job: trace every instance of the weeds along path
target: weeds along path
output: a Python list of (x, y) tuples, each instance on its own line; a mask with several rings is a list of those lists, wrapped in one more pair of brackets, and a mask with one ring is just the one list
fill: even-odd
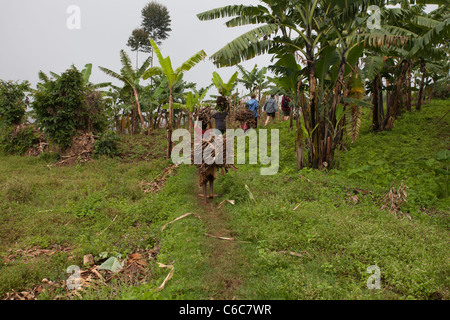
[[(206, 272), (204, 282), (207, 287), (207, 291), (213, 295), (209, 298), (220, 300), (221, 299), (243, 299), (238, 294), (238, 290), (243, 280), (243, 268), (246, 263), (246, 259), (242, 254), (239, 247), (239, 241), (235, 239), (235, 232), (231, 230), (229, 218), (224, 206), (218, 208), (217, 202), (209, 198), (206, 206), (202, 203), (202, 198), (198, 197), (198, 207), (202, 209), (200, 213), (201, 218), (204, 223), (207, 230), (205, 237), (204, 244), (207, 250), (210, 254), (208, 261), (209, 267)], [(215, 237), (221, 237), (221, 239)]]
[[(226, 199), (226, 195), (212, 199), (208, 199), (207, 204), (203, 204), (203, 197), (198, 196), (202, 191), (198, 184), (198, 177), (194, 167), (180, 165), (176, 170), (176, 174), (168, 177), (164, 187), (155, 194), (152, 206), (154, 211), (164, 211), (164, 221), (158, 222), (156, 226), (161, 232), (160, 236), (161, 244), (158, 262), (165, 264), (174, 264), (174, 272), (164, 289), (159, 291), (153, 295), (149, 295), (148, 287), (143, 285), (140, 298), (147, 299), (185, 299), (202, 300), (245, 299), (240, 293), (245, 279), (245, 270), (248, 264), (242, 246), (248, 245), (239, 241), (238, 236), (231, 226), (233, 222), (226, 209), (227, 203), (218, 208), (220, 202)], [(158, 278), (153, 286), (159, 286), (167, 275), (167, 270), (158, 268), (157, 273)], [(221, 190), (219, 185), (216, 191)], [(217, 180), (221, 181), (221, 175)]]

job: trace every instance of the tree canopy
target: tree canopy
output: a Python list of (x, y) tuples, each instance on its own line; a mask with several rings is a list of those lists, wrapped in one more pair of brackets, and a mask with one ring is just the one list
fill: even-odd
[(170, 28), (171, 22), (170, 15), (166, 6), (163, 5), (154, 1), (152, 1), (145, 6), (142, 10), (142, 28), (148, 33), (150, 38), (153, 39), (160, 46), (161, 42), (169, 37), (169, 33), (172, 29)]

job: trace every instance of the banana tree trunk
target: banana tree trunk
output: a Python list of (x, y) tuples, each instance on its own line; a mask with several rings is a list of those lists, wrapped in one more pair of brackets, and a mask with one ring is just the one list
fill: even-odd
[(427, 104), (430, 104), (432, 99), (433, 91), (433, 87), (434, 86), (430, 85), (429, 90), (429, 92)]
[(153, 131), (154, 129), (153, 122), (154, 124), (153, 119), (153, 112), (149, 112), (148, 115), (148, 132), (149, 136)]
[(406, 104), (406, 109), (407, 111), (411, 111), (411, 103), (412, 99), (411, 92), (411, 86), (412, 68), (412, 64), (410, 63), (406, 80), (406, 100), (405, 98)]
[(289, 131), (291, 131), (293, 127), (293, 110), (294, 106), (291, 106), (290, 110), (289, 121)]
[(156, 116), (155, 116), (153, 128), (159, 128), (160, 121), (161, 117), (160, 112), (160, 107), (159, 105), (156, 111)]
[(140, 104), (138, 96), (138, 93), (135, 87), (133, 87), (133, 91), (135, 99), (135, 100), (137, 107), (137, 111), (140, 119), (141, 125), (141, 134), (144, 134), (145, 132), (145, 122), (141, 111)]
[(172, 92), (173, 94), (173, 90), (171, 87), (169, 90), (169, 117), (167, 125), (168, 125), (167, 128), (168, 136), (167, 134), (168, 143), (167, 154), (167, 158), (169, 159), (171, 158), (172, 146), (172, 135), (173, 127), (172, 129), (173, 115), (173, 97)]
[(191, 134), (192, 134), (193, 130), (192, 125), (192, 121), (193, 113), (190, 111), (188, 111), (187, 127), (187, 131), (188, 129)]
[(406, 59), (401, 62), (401, 70), (396, 82), (394, 89), (390, 97), (389, 110), (386, 121), (385, 126), (387, 128), (391, 128), (392, 123), (400, 113), (399, 103), (402, 86), (404, 82), (407, 71), (409, 68), (409, 63)]
[(334, 135), (333, 139), (331, 139), (329, 126), (331, 125), (331, 130), (335, 130), (337, 121), (336, 116), (336, 109), (341, 100), (343, 85), (346, 62), (345, 56), (346, 50), (343, 51), (340, 63), (335, 87), (331, 106), (329, 116), (329, 121), (325, 125), (325, 129), (324, 142), (325, 140), (324, 150), (327, 150), (323, 161), (327, 163), (329, 169), (331, 166), (332, 160), (332, 156), (334, 152), (335, 139), (334, 138), (337, 137), (335, 132), (333, 132)]
[(382, 95), (381, 98), (381, 104), (380, 101), (380, 90), (381, 92), (380, 83), (380, 75), (378, 74), (375, 78), (373, 82), (372, 102), (373, 106), (373, 112), (372, 127), (374, 131), (378, 131), (382, 130), (382, 124), (383, 118), (382, 111), (384, 110), (380, 110), (380, 106), (383, 107), (382, 100)]
[(422, 76), (419, 89), (416, 106), (416, 110), (421, 110), (421, 107), (423, 95), (423, 91), (425, 80), (426, 69), (425, 68), (425, 61), (422, 57), (421, 59), (420, 70), (422, 72)]
[(179, 129), (181, 125), (181, 121), (183, 116), (183, 112), (181, 108), (178, 113), (177, 120), (176, 129)]
[(304, 166), (304, 145), (303, 141), (301, 125), (300, 120), (301, 122), (299, 115), (296, 119), (296, 134), (295, 147), (297, 158), (297, 170), (301, 170)]
[[(313, 48), (307, 44), (307, 64), (309, 87), (309, 108), (311, 116), (311, 124), (310, 128), (314, 129), (319, 123), (319, 110), (317, 104), (317, 80), (315, 72), (315, 65)], [(311, 141), (312, 146), (310, 152), (312, 153), (311, 160), (311, 167), (318, 169), (321, 164), (322, 154), (322, 146), (320, 132), (320, 128), (316, 128), (312, 134)]]
[(132, 106), (131, 115), (131, 134), (135, 135), (134, 134), (136, 133), (137, 125), (137, 117), (136, 104), (134, 100), (133, 102), (133, 93), (131, 92), (130, 98)]
[[(333, 128), (336, 124), (336, 108), (339, 103), (340, 103), (344, 78), (345, 67), (346, 65), (346, 61), (345, 57), (343, 57), (340, 62), (340, 64), (336, 83), (331, 107), (330, 112), (330, 120), (333, 126)], [(345, 53), (344, 51), (343, 56)]]

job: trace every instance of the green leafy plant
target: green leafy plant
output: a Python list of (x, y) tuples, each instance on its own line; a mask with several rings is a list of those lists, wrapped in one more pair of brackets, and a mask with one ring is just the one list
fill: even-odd
[(101, 156), (106, 156), (113, 157), (117, 155), (118, 153), (118, 148), (117, 143), (120, 139), (116, 133), (114, 132), (109, 131), (105, 133), (95, 142), (94, 146), (94, 150), (93, 154), (94, 158), (97, 158)]
[(101, 94), (86, 86), (82, 73), (75, 68), (68, 70), (52, 82), (50, 80), (35, 93), (35, 100), (32, 104), (32, 107), (35, 112), (37, 122), (54, 142), (61, 147), (65, 148), (70, 146), (72, 142), (72, 137), (79, 132), (92, 132), (96, 133), (104, 131), (105, 126), (104, 105)]
[(19, 83), (20, 82), (6, 81), (0, 80), (0, 124), (7, 125), (16, 125), (21, 123), (25, 115), (28, 100), (26, 96), (26, 92), (30, 91), (30, 83), (26, 81)]
[(433, 94), (433, 98), (443, 99), (447, 99), (450, 98), (450, 77), (446, 77), (435, 82), (432, 86)]
[(34, 126), (30, 125), (21, 125), (14, 127), (9, 127), (3, 130), (2, 138), (1, 136), (0, 140), (0, 144), (5, 152), (11, 154), (24, 155), (28, 149), (34, 146), (39, 141), (40, 135)]
[(444, 149), (437, 152), (435, 159), (441, 164), (441, 168), (437, 168), (434, 170), (437, 176), (436, 182), (439, 186), (441, 189), (441, 195), (444, 197), (448, 197), (449, 193), (449, 189), (448, 176), (450, 173), (449, 169), (450, 157), (450, 151), (446, 149)]
[(151, 44), (160, 64), (160, 67), (152, 67), (146, 70), (143, 74), (143, 78), (144, 80), (157, 75), (164, 75), (167, 81), (169, 92), (169, 100), (168, 105), (169, 109), (168, 130), (167, 141), (168, 139), (167, 158), (170, 158), (172, 150), (172, 133), (173, 111), (173, 90), (175, 85), (182, 80), (183, 75), (206, 57), (206, 53), (202, 50), (193, 55), (180, 66), (174, 70), (171, 61), (170, 57), (164, 58), (159, 48), (153, 39), (149, 39)]

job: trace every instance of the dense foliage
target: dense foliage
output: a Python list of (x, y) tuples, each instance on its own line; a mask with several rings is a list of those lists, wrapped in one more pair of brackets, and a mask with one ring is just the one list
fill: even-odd
[(30, 85), (28, 81), (18, 82), (0, 80), (0, 125), (16, 125), (21, 123), (24, 118), (28, 104), (28, 99), (26, 93), (30, 91)]
[(61, 147), (69, 147), (72, 142), (72, 138), (79, 132), (101, 132), (105, 128), (104, 105), (101, 94), (90, 89), (84, 85), (82, 74), (77, 69), (69, 69), (54, 81), (49, 81), (36, 92), (34, 101), (32, 107), (35, 113), (37, 122), (44, 130), (48, 137)]
[[(371, 104), (373, 111), (373, 131), (392, 130), (394, 121), (404, 110), (411, 111), (413, 90), (418, 89), (415, 107), (419, 111), (425, 96), (425, 86), (430, 73), (433, 81), (448, 73), (448, 40), (450, 21), (448, 6), (439, 1), (426, 1), (427, 4), (436, 3), (438, 7), (427, 13), (423, 1), (375, 1), (357, 0), (351, 1), (329, 0), (311, 1), (307, 0), (285, 1), (275, 1), (261, 0), (259, 5), (236, 4), (209, 10), (198, 14), (198, 18), (203, 21), (227, 18), (225, 25), (229, 27), (248, 25), (254, 27), (227, 44), (210, 58), (217, 67), (234, 66), (257, 55), (272, 54), (275, 63), (268, 67), (277, 75), (273, 80), (278, 93), (287, 94), (291, 99), (294, 114), (302, 115), (295, 120), (297, 134), (295, 138), (298, 170), (304, 167), (319, 168), (333, 168), (337, 164), (335, 156), (342, 147), (344, 126), (351, 127), (350, 135), (356, 140), (361, 119), (361, 108)], [(417, 72), (419, 76), (412, 87), (412, 72)], [(383, 93), (386, 94), (386, 109), (383, 104)], [(378, 25), (374, 26), (374, 19), (378, 19)], [(377, 12), (372, 12), (374, 4)]]
[(439, 80), (431, 86), (432, 94), (433, 98), (444, 99), (449, 99), (450, 97), (450, 76)]
[(20, 126), (12, 126), (6, 127), (1, 130), (0, 137), (0, 147), (5, 153), (10, 154), (24, 155), (28, 149), (32, 147), (39, 142), (40, 134), (33, 125), (24, 125)]
[[(148, 256), (137, 268), (102, 279), (95, 266), (83, 272), (98, 272), (100, 281), (86, 281), (90, 286), (76, 292), (76, 297), (87, 299), (449, 299), (448, 254), (449, 222), (449, 100), (431, 100), (449, 98), (448, 63), (449, 7), (440, 5), (428, 14), (422, 2), (440, 4), (444, 1), (286, 0), (261, 0), (259, 5), (231, 5), (198, 14), (201, 21), (230, 17), (225, 26), (258, 25), (210, 56), (218, 67), (235, 65), (238, 69), (226, 83), (215, 70), (209, 87), (197, 90), (194, 83), (183, 81), (183, 75), (207, 57), (202, 49), (174, 70), (170, 57), (163, 57), (158, 45), (170, 32), (170, 18), (165, 7), (153, 2), (144, 7), (142, 29), (135, 29), (128, 44), (135, 51), (153, 51), (160, 65), (153, 67), (152, 55), (134, 68), (126, 51), (120, 51), (120, 73), (100, 66), (101, 71), (121, 82), (121, 86), (90, 83), (92, 63), (80, 72), (74, 67), (61, 74), (38, 72), (41, 81), (33, 91), (33, 119), (53, 143), (65, 149), (66, 154), (55, 153), (36, 126), (22, 122), (26, 113), (28, 83), (0, 82), (0, 149), (16, 155), (0, 156), (0, 295), (18, 296), (33, 287), (39, 299), (76, 298), (61, 287), (56, 289), (45, 285), (65, 280), (67, 265), (84, 265), (84, 256), (91, 254), (97, 264), (106, 257)], [(173, 129), (185, 125), (189, 130), (202, 109), (228, 110), (227, 127), (239, 128), (238, 117), (251, 94), (257, 94), (260, 108), (268, 94), (291, 97), (289, 122), (279, 113), (267, 129), (277, 129), (280, 139), (278, 172), (273, 175), (261, 175), (262, 164), (237, 164), (238, 169), (216, 179), (213, 195), (203, 207), (199, 203), (195, 166), (171, 164), (171, 159)], [(265, 53), (273, 54), (272, 65), (246, 71), (239, 63)], [(368, 285), (372, 265), (381, 269), (381, 287), (373, 291)], [(371, 29), (370, 4), (380, 5), (381, 29)], [(220, 95), (203, 102), (209, 88), (214, 85)], [(242, 96), (233, 92), (238, 82), (249, 92)], [(109, 85), (109, 93), (95, 90)], [(167, 276), (166, 263), (174, 269)], [(269, 143), (272, 155), (276, 146)], [(24, 154), (40, 157), (17, 157)]]
[(114, 132), (109, 131), (102, 134), (99, 139), (95, 141), (94, 147), (93, 156), (94, 158), (98, 158), (101, 156), (115, 157), (118, 153), (118, 146), (117, 144), (120, 139), (116, 133)]

